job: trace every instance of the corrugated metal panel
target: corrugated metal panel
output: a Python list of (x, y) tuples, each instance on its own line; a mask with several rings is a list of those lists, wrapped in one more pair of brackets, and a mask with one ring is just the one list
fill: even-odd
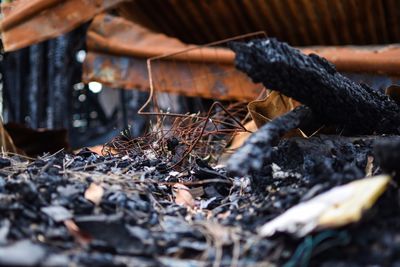
[[(152, 58), (151, 63), (152, 83), (158, 92), (177, 93), (188, 96), (208, 98), (223, 100), (250, 100), (256, 98), (260, 92), (260, 88), (249, 80), (247, 76), (234, 68), (234, 53), (230, 50), (219, 47), (187, 45), (174, 38), (168, 37), (163, 34), (151, 32), (147, 29), (124, 18), (101, 14), (95, 17), (87, 33), (87, 47), (89, 52), (85, 60), (84, 67), (83, 80), (87, 82), (95, 80), (112, 87), (123, 88), (140, 88), (146, 91), (150, 86), (147, 59)], [(352, 46), (310, 47), (300, 48), (305, 54), (315, 53), (326, 58), (336, 65), (337, 69), (341, 71), (393, 75), (399, 76), (400, 72), (400, 45), (387, 45), (378, 47), (365, 46), (361, 47)]]
[(358, 45), (395, 43), (400, 42), (400, 0), (394, 0), (256, 0), (150, 0), (136, 0), (132, 2), (123, 4), (120, 10), (123, 15), (152, 29), (178, 38), (188, 43), (206, 43), (256, 31), (265, 30), (269, 36), (273, 36), (296, 46), (319, 45), (335, 45), (354, 44)]
[(82, 24), (90, 20), (97, 14), (116, 5), (125, 0), (16, 0), (10, 3), (3, 3), (0, 5), (2, 17), (0, 21), (0, 30), (3, 46), (5, 51), (13, 51), (57, 36), (72, 30)]

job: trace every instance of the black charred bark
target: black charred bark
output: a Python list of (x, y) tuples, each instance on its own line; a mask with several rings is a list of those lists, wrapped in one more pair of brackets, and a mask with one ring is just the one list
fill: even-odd
[(390, 139), (377, 140), (374, 145), (374, 156), (378, 164), (385, 173), (394, 174), (397, 179), (400, 175), (400, 137), (397, 136)]
[(308, 122), (313, 120), (312, 112), (307, 106), (300, 106), (282, 116), (275, 119), (262, 127), (256, 132), (252, 134), (242, 147), (232, 155), (227, 164), (227, 168), (230, 173), (238, 175), (244, 175), (253, 172), (259, 171), (262, 167), (265, 161), (269, 159), (271, 155), (273, 147), (276, 145), (284, 134), (293, 129), (301, 127), (303, 123)]
[(251, 77), (254, 82), (260, 82), (268, 88), (282, 93), (297, 100), (307, 106), (326, 124), (343, 128), (345, 133), (353, 134), (393, 133), (398, 135), (400, 131), (400, 107), (392, 100), (382, 93), (374, 90), (366, 85), (356, 83), (338, 73), (333, 65), (323, 58), (313, 54), (308, 56), (286, 44), (273, 39), (260, 39), (245, 43), (232, 43), (231, 48), (236, 53), (235, 66)]

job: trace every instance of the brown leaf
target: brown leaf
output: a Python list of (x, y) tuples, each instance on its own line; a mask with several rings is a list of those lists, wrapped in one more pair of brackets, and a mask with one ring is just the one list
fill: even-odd
[[(279, 93), (275, 91), (271, 91), (264, 99), (258, 100), (253, 101), (248, 104), (248, 109), (253, 120), (245, 124), (245, 128), (250, 132), (240, 132), (235, 135), (228, 150), (234, 150), (242, 146), (251, 134), (266, 123), (290, 111), (301, 104), (293, 99)], [(296, 129), (296, 130), (291, 131), (284, 137), (297, 136), (305, 136), (300, 130)]]
[(257, 130), (257, 127), (254, 121), (252, 120), (244, 125), (245, 127), (249, 132), (238, 132), (234, 137), (229, 148), (231, 150), (237, 149), (238, 148), (242, 146), (243, 144), (252, 133), (253, 132)]
[(188, 187), (182, 184), (178, 183), (177, 183), (175, 184), (174, 184), (172, 189), (175, 197), (175, 203), (186, 207), (194, 208), (195, 206), (195, 202), (193, 197)]
[(248, 104), (248, 108), (251, 115), (257, 127), (260, 128), (261, 126), (275, 118), (280, 116), (292, 110), (302, 104), (286, 96), (275, 91), (273, 91), (269, 94), (264, 99), (252, 101)]
[[(264, 99), (258, 100), (253, 101), (248, 104), (248, 109), (258, 129), (263, 126), (263, 125), (280, 116), (288, 112), (301, 105), (301, 103), (280, 93), (276, 91), (271, 91)], [(299, 129), (295, 129), (289, 132), (283, 137), (287, 138), (296, 136), (305, 137), (305, 134)]]
[(104, 193), (104, 189), (101, 186), (94, 183), (91, 183), (87, 190), (85, 191), (84, 196), (86, 199), (92, 202), (97, 205), (99, 205), (101, 201), (102, 197)]

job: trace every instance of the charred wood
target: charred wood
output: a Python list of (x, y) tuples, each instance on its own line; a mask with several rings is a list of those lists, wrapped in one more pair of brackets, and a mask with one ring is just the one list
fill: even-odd
[(282, 93), (297, 100), (310, 108), (324, 123), (342, 128), (346, 134), (355, 134), (390, 133), (398, 134), (400, 125), (400, 107), (392, 100), (381, 92), (375, 91), (366, 85), (356, 83), (337, 72), (335, 66), (326, 60), (314, 54), (308, 56), (284, 43), (279, 42), (275, 39), (259, 39), (246, 43), (232, 43), (231, 47), (236, 54), (235, 63), (237, 68), (241, 70), (251, 77), (254, 82), (260, 82), (268, 88)]
[(257, 172), (262, 168), (264, 161), (269, 159), (271, 155), (273, 147), (277, 144), (282, 136), (290, 130), (300, 127), (305, 122), (312, 120), (312, 112), (307, 106), (300, 106), (293, 110), (265, 125), (252, 135), (249, 138), (241, 148), (232, 155), (227, 164), (227, 167), (230, 172), (237, 175), (244, 175), (254, 171)]

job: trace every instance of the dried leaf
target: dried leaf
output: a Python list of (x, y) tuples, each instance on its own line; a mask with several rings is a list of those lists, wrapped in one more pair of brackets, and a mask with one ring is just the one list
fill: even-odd
[[(260, 100), (251, 101), (248, 105), (248, 109), (253, 120), (249, 122), (245, 125), (246, 129), (251, 132), (240, 132), (235, 135), (233, 139), (231, 144), (228, 149), (230, 150), (234, 150), (242, 146), (249, 136), (259, 128), (266, 123), (292, 110), (301, 104), (293, 99), (279, 93), (280, 92), (273, 91), (264, 98)], [(288, 133), (285, 137), (294, 136), (304, 136), (304, 135), (299, 128)]]
[(252, 120), (244, 125), (245, 127), (249, 132), (238, 132), (234, 137), (228, 149), (233, 150), (234, 150), (242, 146), (243, 144), (252, 133), (253, 132), (257, 130), (257, 127), (254, 121)]
[(101, 186), (94, 183), (91, 183), (90, 185), (85, 192), (84, 195), (85, 198), (90, 201), (97, 205), (99, 205), (101, 201), (102, 197), (104, 193), (104, 189)]
[(189, 188), (182, 184), (178, 183), (177, 183), (173, 185), (173, 191), (175, 198), (175, 203), (186, 207), (194, 208), (195, 206), (195, 202), (193, 197), (191, 193)]
[(253, 101), (248, 104), (248, 108), (251, 115), (257, 127), (259, 128), (266, 123), (292, 110), (298, 106), (302, 104), (276, 91), (272, 91), (271, 93), (267, 95), (264, 99), (258, 100)]

